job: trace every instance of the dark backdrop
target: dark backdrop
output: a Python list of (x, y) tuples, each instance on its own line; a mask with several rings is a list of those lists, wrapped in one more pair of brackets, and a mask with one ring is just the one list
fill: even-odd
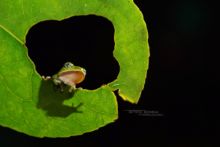
[[(114, 146), (119, 145), (140, 147), (145, 146), (163, 145), (168, 144), (182, 146), (188, 145), (189, 146), (214, 144), (217, 137), (219, 137), (219, 119), (218, 98), (220, 98), (218, 92), (219, 73), (217, 53), (217, 40), (215, 37), (215, 29), (213, 20), (215, 20), (213, 7), (207, 1), (187, 0), (172, 1), (134, 0), (143, 13), (146, 21), (149, 33), (149, 40), (151, 56), (149, 69), (145, 87), (138, 105), (133, 105), (123, 101), (118, 97), (119, 107), (119, 119), (114, 123), (108, 125), (96, 131), (79, 136), (62, 139), (55, 139), (45, 138), (41, 139), (32, 137), (19, 133), (7, 128), (0, 127), (0, 147), (12, 145), (25, 146), (87, 146)], [(86, 88), (93, 89), (116, 78), (119, 68), (116, 60), (113, 59), (112, 52), (114, 44), (113, 39), (113, 28), (111, 23), (103, 18), (98, 18), (94, 16), (72, 18), (64, 21), (60, 23), (55, 21), (49, 21), (38, 24), (32, 28), (27, 37), (27, 45), (29, 48), (29, 54), (36, 65), (38, 72), (42, 75), (50, 75), (55, 73), (62, 65), (67, 60), (83, 66), (90, 72), (86, 81), (81, 85)]]

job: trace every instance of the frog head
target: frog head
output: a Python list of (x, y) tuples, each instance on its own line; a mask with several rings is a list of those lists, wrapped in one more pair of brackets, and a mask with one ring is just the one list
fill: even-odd
[(63, 67), (62, 67), (58, 73), (52, 76), (52, 81), (53, 79), (54, 84), (61, 87), (61, 91), (63, 91), (63, 85), (69, 86), (70, 87), (69, 92), (71, 92), (75, 90), (76, 89), (76, 85), (82, 82), (85, 78), (86, 74), (86, 70), (83, 68), (79, 66), (75, 66), (74, 64), (70, 62), (66, 62)]

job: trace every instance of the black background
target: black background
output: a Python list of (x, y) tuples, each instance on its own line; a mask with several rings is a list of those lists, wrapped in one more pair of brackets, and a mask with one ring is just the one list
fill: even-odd
[[(118, 98), (119, 106), (119, 119), (114, 123), (108, 125), (96, 131), (75, 137), (54, 139), (46, 138), (41, 139), (32, 137), (19, 133), (7, 128), (0, 127), (0, 146), (18, 145), (19, 146), (79, 146), (114, 146), (118, 145), (139, 147), (146, 146), (164, 145), (166, 144), (182, 146), (190, 146), (201, 145), (208, 146), (215, 143), (217, 137), (219, 137), (219, 119), (218, 98), (220, 98), (218, 92), (219, 70), (217, 54), (217, 40), (215, 37), (215, 29), (213, 20), (215, 20), (213, 7), (206, 1), (187, 0), (171, 1), (158, 1), (134, 0), (143, 13), (146, 21), (149, 33), (149, 40), (151, 56), (150, 59), (150, 65), (144, 91), (138, 104), (134, 105), (125, 102)], [(119, 68), (116, 60), (113, 59), (112, 52), (114, 46), (113, 37), (113, 28), (110, 22), (102, 18), (98, 18), (94, 16), (74, 18), (66, 20), (61, 23), (52, 21), (41, 23), (33, 28), (27, 37), (27, 45), (29, 48), (29, 55), (35, 63), (38, 71), (42, 75), (50, 75), (55, 73), (67, 59), (86, 68), (90, 73), (82, 86), (89, 89), (94, 89), (105, 83), (109, 82), (116, 78)], [(126, 110), (138, 110), (155, 111), (163, 116), (140, 116), (136, 114), (131, 114)]]

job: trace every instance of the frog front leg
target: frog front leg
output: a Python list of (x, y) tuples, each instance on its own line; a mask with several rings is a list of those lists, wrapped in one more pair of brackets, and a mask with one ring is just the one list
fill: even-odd
[(61, 85), (62, 83), (62, 81), (56, 78), (53, 78), (53, 83), (56, 85)]
[(65, 84), (64, 84), (62, 80), (61, 82), (61, 80), (57, 78), (53, 78), (53, 82), (55, 87), (59, 89), (62, 93), (63, 92), (65, 88)]
[(70, 87), (68, 91), (71, 93), (75, 91), (76, 89), (76, 87), (75, 83), (71, 83), (73, 84), (69, 85)]

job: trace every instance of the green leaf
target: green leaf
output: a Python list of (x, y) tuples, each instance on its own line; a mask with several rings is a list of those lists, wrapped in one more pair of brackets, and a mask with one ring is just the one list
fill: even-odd
[[(137, 103), (144, 87), (148, 64), (149, 53), (147, 28), (141, 13), (132, 0), (46, 0), (38, 0), (34, 1), (26, 0), (1, 0), (0, 3), (0, 92), (0, 125), (37, 137), (65, 137), (78, 135), (95, 130), (117, 119), (118, 113), (117, 102), (113, 92), (118, 89), (120, 95), (123, 99), (133, 103)], [(37, 23), (47, 20), (62, 20), (74, 16), (87, 15), (92, 14), (105, 17), (113, 23), (115, 30), (114, 38), (115, 42), (114, 56), (120, 64), (120, 71), (118, 77), (110, 83), (95, 90), (87, 90), (83, 89), (78, 90), (72, 95), (65, 93), (61, 93), (54, 91), (52, 82), (44, 82), (36, 71), (35, 66), (27, 54), (27, 49), (25, 45), (25, 38), (26, 34), (31, 27)]]

